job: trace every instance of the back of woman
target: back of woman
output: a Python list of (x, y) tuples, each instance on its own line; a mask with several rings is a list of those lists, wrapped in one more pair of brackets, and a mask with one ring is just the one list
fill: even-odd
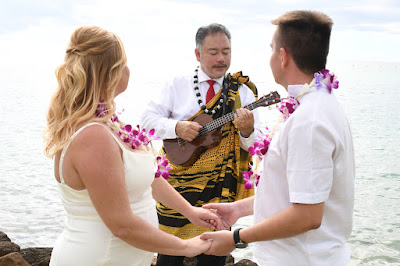
[(57, 68), (58, 87), (51, 101), (47, 119), (47, 128), (44, 136), (46, 144), (45, 152), (47, 156), (54, 159), (54, 173), (57, 181), (62, 202), (67, 214), (64, 230), (54, 245), (50, 265), (150, 265), (155, 252), (170, 255), (193, 257), (207, 251), (212, 243), (196, 237), (184, 240), (157, 229), (158, 222), (154, 199), (183, 214), (193, 223), (214, 230), (228, 227), (214, 211), (190, 205), (164, 178), (168, 178), (169, 166), (166, 159), (157, 157), (153, 154), (149, 144), (154, 137), (154, 130), (148, 131), (123, 124), (116, 116), (114, 98), (127, 89), (130, 74), (124, 49), (121, 41), (116, 35), (97, 27), (80, 27), (72, 34), (70, 43), (66, 51), (65, 62)]
[[(52, 100), (48, 116), (49, 127), (47, 132), (49, 137), (46, 149), (48, 155), (55, 158), (55, 175), (58, 182), (60, 197), (67, 214), (64, 230), (57, 240), (53, 249), (50, 265), (150, 265), (154, 254), (134, 247), (114, 235), (102, 220), (90, 197), (96, 197), (96, 192), (90, 193), (86, 187), (87, 179), (76, 169), (80, 166), (76, 161), (89, 159), (84, 157), (96, 158), (96, 149), (100, 153), (104, 150), (111, 155), (115, 153), (121, 159), (125, 191), (127, 195), (130, 209), (137, 215), (157, 228), (158, 222), (151, 187), (156, 169), (153, 154), (145, 151), (139, 152), (127, 149), (116, 134), (107, 126), (108, 116), (114, 113), (114, 96), (126, 89), (127, 84), (126, 59), (122, 44), (116, 35), (96, 27), (81, 27), (73, 33), (65, 58), (65, 63), (57, 69), (58, 88)], [(101, 171), (108, 171), (100, 166), (102, 160), (109, 161), (114, 159), (102, 156), (99, 161), (87, 166), (97, 168)], [(103, 113), (99, 115), (99, 105), (103, 108)], [(111, 171), (109, 180), (113, 182)], [(99, 141), (104, 137), (106, 141)], [(101, 149), (99, 146), (107, 146)]]

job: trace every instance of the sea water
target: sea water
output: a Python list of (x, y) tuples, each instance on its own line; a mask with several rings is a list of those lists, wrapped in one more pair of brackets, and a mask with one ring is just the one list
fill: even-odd
[[(342, 103), (350, 120), (355, 147), (356, 157), (355, 203), (353, 232), (348, 242), (351, 252), (350, 265), (400, 265), (400, 171), (399, 110), (400, 98), (398, 88), (400, 81), (400, 63), (342, 63), (330, 67), (339, 76), (340, 88), (334, 92)], [(62, 230), (65, 214), (58, 196), (57, 186), (53, 172), (53, 161), (45, 157), (43, 152), (44, 146), (41, 134), (45, 126), (45, 118), (51, 94), (55, 86), (55, 81), (39, 80), (33, 76), (23, 76), (3, 69), (0, 79), (1, 86), (0, 109), (3, 118), (0, 127), (0, 231), (7, 233), (11, 240), (23, 247), (51, 247)], [(145, 104), (158, 91), (164, 81), (157, 81), (131, 83), (125, 96), (117, 97), (117, 104), (125, 109), (127, 122), (136, 123)], [(263, 79), (263, 73), (255, 73), (255, 81), (261, 95), (276, 89), (283, 97), (287, 93), (270, 79)], [(260, 108), (262, 127), (273, 125), (277, 115), (276, 109)], [(232, 252), (236, 261), (244, 258), (252, 259), (252, 245), (248, 248)], [(250, 226), (253, 222), (252, 216), (239, 219), (233, 228)], [(153, 93), (141, 94), (135, 91), (135, 87), (141, 87), (144, 91)]]

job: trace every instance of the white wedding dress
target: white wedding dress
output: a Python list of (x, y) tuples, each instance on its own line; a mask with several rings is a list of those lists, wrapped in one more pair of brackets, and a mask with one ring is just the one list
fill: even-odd
[[(146, 266), (150, 265), (154, 255), (153, 253), (138, 249), (115, 237), (102, 221), (92, 203), (87, 190), (75, 190), (68, 186), (64, 181), (62, 171), (63, 159), (68, 148), (69, 144), (63, 149), (59, 166), (61, 183), (59, 183), (59, 193), (64, 207), (67, 213), (67, 217), (64, 230), (57, 240), (53, 249), (50, 264), (50, 266), (71, 265), (71, 266), (82, 265), (87, 266), (96, 265), (127, 265), (131, 266), (135, 265)], [(123, 157), (126, 185), (131, 208), (134, 214), (142, 218), (155, 227), (158, 227), (158, 220), (156, 212), (155, 202), (152, 197), (151, 185), (154, 179), (156, 168), (154, 156), (152, 153), (140, 153), (127, 150), (111, 132), (110, 133), (123, 151)], [(96, 123), (90, 123), (79, 129), (71, 138), (70, 144), (74, 137), (87, 127)]]

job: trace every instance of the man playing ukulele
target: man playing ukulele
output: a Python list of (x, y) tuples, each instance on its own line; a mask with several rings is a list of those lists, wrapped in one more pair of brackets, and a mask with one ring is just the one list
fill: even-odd
[[(260, 134), (257, 110), (250, 111), (241, 107), (254, 102), (257, 95), (256, 87), (247, 79), (240, 74), (226, 75), (231, 59), (231, 53), (230, 32), (222, 25), (216, 23), (200, 28), (196, 35), (196, 44), (195, 55), (201, 66), (188, 75), (176, 77), (162, 90), (158, 101), (150, 102), (142, 117), (142, 127), (147, 128), (155, 128), (155, 134), (164, 139), (174, 139), (179, 138), (190, 143), (197, 138), (203, 125), (191, 120), (201, 114), (207, 114), (215, 119), (235, 110), (235, 120), (222, 125), (220, 129), (221, 137), (217, 146), (213, 145), (202, 152), (192, 165), (180, 165), (171, 163), (169, 183), (194, 206), (201, 206), (208, 203), (233, 202), (253, 195), (253, 190), (244, 190), (244, 183), (241, 172), (247, 170), (250, 161), (247, 150), (254, 142), (256, 136)], [(209, 230), (192, 224), (179, 213), (157, 202), (157, 208), (161, 230), (185, 239), (201, 234)], [(210, 256), (203, 254), (197, 257), (200, 265), (225, 265), (225, 257)], [(159, 254), (157, 265), (182, 265), (184, 257), (174, 257)], [(251, 84), (249, 87), (242, 83)]]

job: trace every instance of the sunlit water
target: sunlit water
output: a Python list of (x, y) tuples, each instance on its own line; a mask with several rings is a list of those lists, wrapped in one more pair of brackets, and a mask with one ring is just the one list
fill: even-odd
[[(400, 99), (398, 86), (400, 82), (400, 64), (369, 63), (335, 65), (331, 67), (339, 77), (340, 87), (335, 93), (345, 107), (351, 124), (356, 151), (356, 193), (353, 232), (348, 243), (352, 252), (350, 265), (371, 265), (400, 264), (400, 210), (399, 206), (400, 192), (400, 143), (399, 139), (400, 125), (400, 113), (399, 109)], [(32, 77), (22, 78), (18, 75), (9, 75), (5, 68), (0, 78), (2, 96), (0, 100), (0, 110), (3, 118), (0, 128), (0, 231), (4, 231), (11, 239), (22, 247), (51, 247), (61, 231), (65, 213), (58, 197), (57, 186), (53, 176), (52, 160), (45, 157), (43, 153), (43, 144), (41, 133), (45, 125), (45, 116), (54, 81), (39, 81)], [(117, 99), (120, 108), (124, 107), (126, 120), (135, 123), (146, 103), (152, 94), (135, 92), (135, 86), (143, 88), (148, 92), (158, 90), (163, 80), (150, 83), (134, 83), (126, 94)], [(265, 80), (255, 80), (261, 94), (277, 89), (283, 97), (286, 93), (269, 78)], [(272, 125), (277, 116), (276, 109), (261, 108), (263, 126)], [(245, 258), (252, 259), (252, 247), (246, 249), (234, 251), (236, 261)], [(252, 217), (244, 217), (234, 227), (245, 227), (252, 224)]]

